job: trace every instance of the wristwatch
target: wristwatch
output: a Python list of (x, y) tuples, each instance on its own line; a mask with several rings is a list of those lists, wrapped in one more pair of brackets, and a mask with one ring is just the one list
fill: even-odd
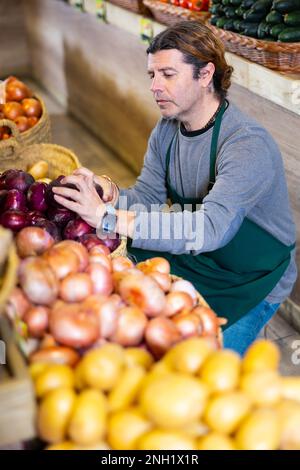
[(108, 203), (108, 204), (104, 205), (106, 206), (106, 212), (103, 217), (102, 222), (102, 229), (103, 233), (115, 233), (117, 223), (117, 219), (116, 210), (114, 206)]

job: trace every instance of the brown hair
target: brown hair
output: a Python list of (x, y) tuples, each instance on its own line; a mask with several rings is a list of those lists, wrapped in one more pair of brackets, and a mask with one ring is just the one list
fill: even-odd
[(173, 26), (168, 28), (157, 35), (150, 44), (147, 50), (147, 54), (153, 54), (161, 50), (176, 49), (180, 51), (184, 57), (184, 62), (193, 65), (193, 78), (198, 79), (200, 70), (209, 62), (213, 63), (215, 67), (215, 71), (213, 77), (213, 83), (215, 92), (223, 99), (226, 95), (231, 83), (230, 79), (233, 71), (233, 68), (227, 64), (224, 54), (225, 52), (223, 44), (212, 32), (208, 27), (201, 23), (193, 21), (180, 21)]

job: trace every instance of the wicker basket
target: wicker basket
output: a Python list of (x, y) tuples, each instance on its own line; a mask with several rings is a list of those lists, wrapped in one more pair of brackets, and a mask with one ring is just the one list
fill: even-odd
[(300, 73), (300, 43), (284, 43), (260, 40), (241, 35), (233, 32), (224, 30), (209, 24), (206, 24), (224, 44), (226, 50), (246, 58), (253, 62), (257, 63), (266, 67), (272, 69), (287, 73)]
[(117, 249), (110, 254), (110, 257), (113, 258), (114, 258), (122, 256), (126, 256), (127, 254), (127, 239), (122, 237), (121, 242)]
[(22, 133), (20, 133), (17, 127), (12, 120), (0, 120), (0, 126), (6, 126), (10, 128), (13, 134), (11, 138), (0, 142), (0, 158), (11, 155), (15, 148), (15, 140), (19, 144), (26, 146), (32, 144), (45, 142), (46, 143), (51, 141), (51, 136), (50, 119), (43, 100), (39, 97), (35, 96), (40, 102), (42, 107), (42, 115), (37, 124), (28, 130)]
[(17, 277), (18, 263), (19, 263), (14, 242), (12, 241), (9, 248), (5, 265), (0, 277), (0, 314), (1, 314), (5, 306), (7, 300), (12, 290), (17, 282)]
[(197, 12), (193, 11), (177, 6), (162, 2), (158, 0), (143, 0), (144, 5), (149, 8), (153, 15), (156, 20), (161, 23), (166, 25), (171, 26), (182, 20), (194, 20), (204, 22), (211, 16), (209, 12)]
[(145, 5), (143, 4), (143, 0), (107, 0), (110, 1), (108, 2), (121, 7), (127, 10), (134, 12), (134, 13), (145, 14), (147, 13), (147, 9)]
[(77, 157), (71, 150), (61, 146), (53, 144), (36, 144), (26, 147), (17, 147), (13, 155), (5, 159), (1, 158), (0, 166), (2, 171), (12, 168), (15, 168), (23, 170), (28, 170), (32, 165), (40, 160), (45, 160), (49, 166), (49, 178), (54, 179), (62, 174), (68, 175), (81, 166)]

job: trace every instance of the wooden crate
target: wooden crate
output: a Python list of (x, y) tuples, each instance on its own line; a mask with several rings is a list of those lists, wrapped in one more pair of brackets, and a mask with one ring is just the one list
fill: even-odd
[[(6, 318), (2, 317), (0, 320), (0, 338), (4, 342), (5, 348), (5, 364), (0, 364), (0, 445), (3, 446), (33, 438), (36, 434), (35, 422), (36, 414), (36, 409), (33, 386), (28, 371), (25, 360), (15, 344), (12, 331)], [(3, 353), (3, 342), (2, 345), (1, 343)]]

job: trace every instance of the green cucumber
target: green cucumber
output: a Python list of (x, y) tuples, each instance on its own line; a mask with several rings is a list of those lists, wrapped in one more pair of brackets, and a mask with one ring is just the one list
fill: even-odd
[(248, 9), (252, 7), (252, 5), (257, 1), (255, 0), (243, 0), (241, 4), (241, 6)]
[(225, 23), (228, 19), (228, 17), (227, 19), (224, 15), (224, 17), (219, 18), (216, 23), (216, 26), (219, 28), (223, 28), (223, 27)]
[(242, 23), (243, 23), (241, 19), (237, 19), (239, 20), (234, 20), (234, 27), (237, 32), (241, 32), (243, 30), (241, 29)]
[(283, 23), (279, 23), (281, 24), (273, 25), (270, 31), (270, 33), (272, 37), (277, 39), (279, 35), (286, 27)]
[(289, 26), (300, 26), (300, 11), (293, 11), (295, 12), (291, 12), (284, 15), (284, 23)]
[(247, 36), (256, 38), (257, 36), (258, 29), (259, 25), (259, 23), (250, 23), (246, 22), (245, 24), (244, 22), (243, 33), (243, 34)]
[(264, 39), (267, 35), (267, 28), (268, 24), (264, 21), (259, 24), (257, 34), (258, 39)]
[(258, 23), (262, 21), (265, 17), (265, 13), (263, 12), (254, 12), (251, 7), (251, 9), (244, 13), (243, 18), (246, 22)]
[(236, 20), (232, 19), (228, 19), (224, 25), (223, 28), (225, 30), (234, 31), (235, 27), (234, 29), (234, 21)]
[(223, 8), (222, 5), (217, 4), (213, 4), (209, 9), (210, 12), (214, 15), (222, 13)]
[(272, 0), (258, 0), (252, 5), (251, 9), (252, 11), (262, 13), (262, 12), (266, 14), (269, 12), (272, 4)]
[(227, 6), (231, 5), (230, 4), (230, 0), (222, 0), (222, 5)]
[(284, 14), (289, 12), (294, 11), (300, 10), (300, 0), (274, 0), (272, 8), (279, 12)]
[(275, 10), (272, 10), (266, 17), (266, 22), (270, 24), (278, 24), (283, 22), (283, 18), (282, 14)]
[(236, 7), (241, 5), (242, 1), (243, 0), (230, 0), (230, 5), (234, 6)]
[(279, 34), (278, 39), (279, 41), (284, 42), (299, 42), (300, 40), (300, 28), (298, 27), (288, 27), (290, 28), (286, 28)]
[(225, 16), (228, 18), (236, 18), (237, 15), (236, 14), (235, 9), (236, 11), (235, 7), (225, 7), (224, 10)]
[(216, 16), (212, 16), (210, 19), (210, 24), (214, 26), (216, 26), (217, 22), (220, 18), (219, 16), (215, 15)]

